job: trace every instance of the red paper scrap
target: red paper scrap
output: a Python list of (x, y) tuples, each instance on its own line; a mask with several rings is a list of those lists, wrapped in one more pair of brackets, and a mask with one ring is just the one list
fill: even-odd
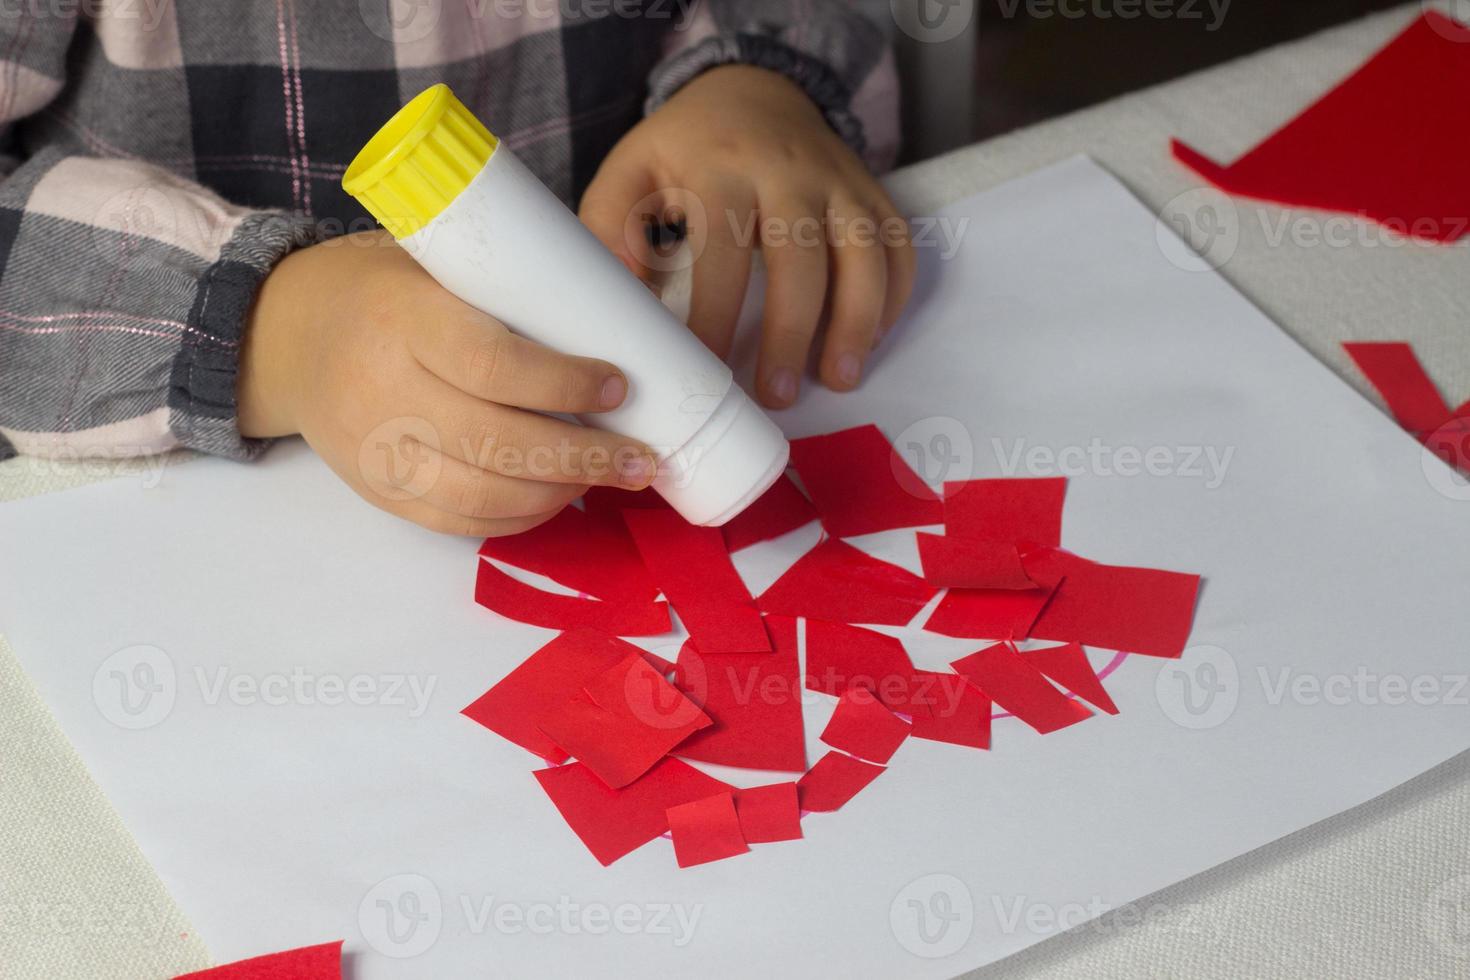
[(730, 786), (678, 760), (666, 757), (635, 782), (614, 790), (579, 762), (536, 771), (536, 778), (570, 828), (604, 867), (669, 830), (666, 813), (669, 808), (730, 790)]
[(343, 940), (264, 955), (177, 976), (174, 980), (340, 980)]
[(838, 810), (866, 786), (884, 772), (884, 767), (868, 763), (834, 750), (826, 753), (797, 783), (801, 809), (811, 812), (829, 812)]
[(1182, 654), (1191, 629), (1200, 579), (1197, 575), (1151, 569), (1104, 565), (1056, 549), (1042, 549), (1022, 555), (1025, 566), (1034, 579), (1062, 579), (1051, 601), (1045, 605), (1029, 633), (1039, 639), (1070, 641), (1116, 651), (1174, 658)]
[(1390, 413), (1399, 425), (1422, 441), (1451, 419), (1451, 410), (1407, 343), (1391, 342), (1387, 343), (1344, 343), (1343, 347), (1386, 403)]
[(1060, 646), (1022, 651), (1020, 655), (1054, 682), (1100, 710), (1112, 715), (1119, 714), (1118, 709), (1098, 678), (1082, 646), (1075, 643), (1068, 643)]
[(701, 652), (709, 654), (764, 652), (772, 649), (762, 619), (746, 587), (731, 562), (720, 529), (693, 525), (671, 509), (624, 510), (623, 517), (654, 581), (669, 600)]
[(940, 602), (923, 626), (924, 630), (954, 637), (1011, 640), (1026, 638), (1057, 590), (1057, 582), (1049, 581), (1039, 588), (1025, 590), (1003, 589), (951, 589)]
[(898, 748), (910, 734), (911, 724), (898, 717), (880, 702), (874, 694), (860, 687), (850, 687), (841, 697), (831, 719), (819, 738), (827, 744), (858, 758), (886, 765)]
[(565, 507), (549, 520), (528, 531), (513, 535), (485, 539), (478, 554), (551, 578), (566, 587), (609, 601), (648, 603), (657, 597), (657, 591), (624, 527), (595, 522), (575, 507)]
[(674, 752), (683, 758), (744, 768), (799, 772), (807, 770), (795, 621), (785, 617), (773, 617), (767, 622), (776, 647), (774, 653), (701, 655), (691, 640), (680, 649), (675, 676), (676, 683), (713, 721), (713, 725), (690, 735)]
[(932, 704), (930, 711), (913, 716), (912, 737), (982, 749), (989, 749), (992, 707), (991, 699), (957, 673), (919, 671), (920, 678), (926, 682)]
[(890, 710), (914, 716), (929, 713), (934, 694), (929, 685), (919, 682), (922, 673), (915, 670), (900, 640), (882, 633), (848, 625), (812, 619), (806, 622), (806, 656), (805, 687), (839, 698), (853, 688), (874, 693)]
[(954, 535), (941, 536), (920, 532), (916, 537), (925, 580), (935, 586), (978, 589), (1028, 590), (1039, 586), (1027, 576), (1021, 561), (1020, 552), (1014, 543), (966, 538)]
[(897, 528), (941, 524), (944, 512), (936, 494), (919, 478), (875, 425), (869, 425), (791, 441), (791, 459), (827, 530), (837, 537), (849, 537)]
[(739, 789), (735, 791), (734, 801), (742, 835), (745, 841), (752, 844), (801, 839), (800, 810), (797, 783), (793, 781)]
[(551, 629), (595, 628), (618, 636), (645, 636), (666, 633), (672, 628), (666, 604), (661, 602), (613, 602), (554, 594), (519, 581), (498, 568), (491, 561), (481, 558), (477, 572), (475, 598), (477, 603), (506, 618)]
[(1081, 702), (1068, 697), (1052, 685), (1042, 673), (1008, 644), (997, 644), (954, 662), (951, 666), (1000, 706), (1041, 733), (1045, 734), (1086, 719), (1092, 714)]
[(657, 670), (666, 670), (667, 662), (630, 644), (595, 630), (581, 629), (563, 633), (544, 645), (473, 703), (463, 709), (462, 714), (553, 764), (564, 761), (568, 756), (540, 730), (540, 721), (583, 688), (584, 683), (633, 654), (642, 655)]
[(1025, 542), (1054, 546), (1060, 545), (1062, 513), (1067, 481), (1064, 477), (1051, 478), (1004, 478), (949, 482), (944, 485), (943, 509), (946, 534), (951, 537), (985, 541), (1014, 543)]
[(782, 536), (817, 519), (817, 511), (788, 475), (783, 474), (761, 497), (720, 529), (729, 552), (733, 553), (751, 545)]
[(725, 792), (671, 807), (666, 812), (678, 866), (684, 868), (731, 857), (749, 851), (737, 814), (731, 792)]
[(1463, 97), (1470, 88), (1470, 29), (1435, 11), (1427, 12), (1347, 79), (1229, 167), (1221, 166), (1178, 140), (1171, 142), (1174, 156), (1223, 191), (1281, 204), (1360, 214), (1419, 239), (1451, 243), (1470, 231), (1470, 183), (1464, 179), (1465, 161), (1470, 158), (1470, 105)]
[(802, 557), (758, 598), (759, 607), (768, 613), (819, 618), (834, 622), (906, 625), (937, 592), (936, 588), (901, 567), (875, 558), (840, 540), (828, 538)]
[(621, 788), (636, 780), (690, 734), (711, 724), (709, 717), (664, 678), (639, 652), (631, 653), (606, 670), (586, 680), (583, 689), (539, 719), (540, 729), (561, 749), (575, 758), (613, 788)]
[(622, 513), (627, 509), (672, 509), (662, 496), (650, 488), (639, 491), (631, 491), (601, 485), (590, 487), (584, 495), (583, 500), (588, 517), (595, 521), (608, 523), (619, 527), (623, 526)]

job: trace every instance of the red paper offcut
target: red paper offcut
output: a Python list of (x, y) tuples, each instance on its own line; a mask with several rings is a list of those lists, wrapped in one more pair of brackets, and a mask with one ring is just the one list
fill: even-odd
[(980, 749), (989, 749), (993, 702), (983, 692), (956, 673), (918, 671), (920, 678), (924, 681), (930, 708), (928, 712), (912, 715), (912, 734), (914, 738), (950, 743)]
[(1074, 643), (1068, 643), (1060, 646), (1022, 651), (1021, 656), (1043, 673), (1048, 678), (1068, 691), (1108, 714), (1115, 715), (1119, 713), (1114, 701), (1104, 688), (1081, 645)]
[(761, 615), (730, 559), (719, 528), (694, 526), (672, 509), (624, 510), (623, 517), (654, 581), (669, 600), (699, 649), (706, 654), (768, 652), (771, 648)]
[(1035, 624), (1058, 590), (1059, 580), (1044, 578), (1036, 572), (1031, 572), (1033, 578), (1041, 583), (1041, 587), (1027, 590), (1003, 589), (950, 589), (923, 625), (924, 630), (954, 637), (1006, 640), (1019, 640), (1031, 635)]
[(637, 651), (587, 680), (581, 690), (539, 719), (540, 728), (557, 747), (574, 757), (611, 787), (621, 788), (635, 781), (693, 732), (712, 724), (710, 718), (673, 686)]
[(916, 671), (900, 640), (882, 633), (853, 626), (809, 618), (806, 623), (806, 650), (805, 685), (807, 689), (838, 697), (855, 688), (872, 692), (891, 710), (915, 716), (930, 713), (929, 694), (924, 685), (915, 682), (924, 673)]
[(1033, 638), (1075, 642), (1111, 650), (1177, 659), (1183, 651), (1191, 630), (1200, 579), (1197, 575), (1144, 568), (1104, 565), (1055, 549), (1041, 549), (1022, 555), (1029, 574), (1038, 579), (1061, 579), (1059, 586), (1030, 629)]
[(817, 511), (788, 475), (783, 474), (760, 498), (720, 529), (729, 552), (733, 553), (746, 547), (782, 536), (817, 519)]
[(820, 737), (823, 742), (852, 756), (872, 762), (886, 765), (910, 733), (911, 725), (898, 717), (880, 702), (874, 694), (862, 688), (850, 687), (841, 697), (832, 716)]
[(725, 792), (671, 807), (666, 812), (678, 867), (683, 868), (703, 864), (745, 853), (749, 850), (738, 819), (732, 793)]
[(943, 510), (946, 535), (958, 539), (1014, 543), (1026, 542), (1055, 546), (1060, 545), (1062, 514), (1067, 482), (1065, 477), (1051, 478), (1005, 478), (947, 482), (944, 486)]
[(532, 625), (553, 629), (595, 628), (617, 636), (646, 636), (667, 633), (672, 627), (666, 604), (661, 602), (612, 602), (554, 594), (519, 581), (495, 566), (490, 560), (478, 559), (475, 598), (477, 603), (504, 617)]
[(259, 956), (177, 976), (173, 980), (340, 980), (343, 940), (337, 941)]
[(834, 622), (906, 625), (939, 590), (899, 566), (875, 558), (836, 538), (829, 538), (819, 544), (800, 559), (758, 598), (759, 607), (768, 613), (818, 618)]
[(1223, 191), (1276, 203), (1360, 214), (1423, 240), (1451, 242), (1465, 235), (1470, 214), (1470, 182), (1465, 181), (1465, 166), (1470, 157), (1470, 104), (1463, 96), (1470, 88), (1470, 28), (1431, 10), (1315, 103), (1229, 167), (1220, 165), (1176, 139), (1170, 144), (1175, 157)]
[(840, 809), (865, 787), (885, 771), (884, 767), (868, 763), (834, 750), (826, 753), (797, 783), (801, 809), (810, 812), (831, 812)]
[(1091, 713), (1082, 703), (1067, 696), (1052, 685), (1040, 671), (1008, 644), (996, 644), (954, 662), (951, 666), (1000, 706), (1042, 734), (1046, 734), (1090, 717)]
[(569, 827), (604, 867), (668, 831), (667, 810), (675, 806), (732, 790), (730, 786), (674, 758), (664, 758), (634, 783), (614, 790), (579, 762), (536, 771), (534, 775)]
[(944, 512), (937, 496), (912, 470), (877, 427), (871, 424), (791, 441), (791, 459), (828, 532), (837, 537), (849, 537), (898, 528), (941, 524)]
[(734, 792), (734, 802), (743, 839), (751, 844), (801, 839), (800, 810), (797, 782), (792, 781), (739, 789)]
[(785, 617), (773, 617), (768, 623), (775, 646), (774, 653), (702, 655), (690, 640), (680, 649), (675, 676), (676, 683), (712, 720), (714, 725), (693, 733), (674, 752), (685, 759), (745, 768), (798, 772), (807, 770), (795, 621)]
[(625, 528), (592, 520), (581, 510), (568, 506), (544, 523), (519, 534), (484, 539), (479, 554), (550, 578), (566, 587), (605, 600), (647, 604), (657, 598), (657, 591)]
[(595, 630), (579, 629), (562, 633), (539, 649), (474, 702), (463, 709), (462, 714), (553, 764), (564, 761), (568, 755), (540, 730), (540, 722), (581, 689), (587, 681), (633, 654), (642, 655), (657, 670), (667, 670), (667, 662), (624, 641)]
[(1382, 397), (1395, 421), (1403, 428), (1422, 441), (1450, 420), (1452, 412), (1435, 385), (1425, 371), (1409, 344), (1400, 342), (1378, 343), (1344, 343), (1343, 347), (1367, 379)]
[(1018, 548), (1014, 543), (974, 539), (950, 535), (941, 536), (920, 532), (916, 537), (925, 580), (936, 586), (975, 589), (1027, 590), (1038, 588), (1037, 584), (1026, 574)]

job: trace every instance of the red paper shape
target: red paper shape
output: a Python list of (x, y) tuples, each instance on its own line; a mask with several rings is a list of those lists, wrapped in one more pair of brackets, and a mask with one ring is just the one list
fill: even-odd
[(623, 517), (654, 581), (669, 599), (698, 648), (706, 654), (764, 652), (772, 649), (759, 612), (731, 562), (720, 529), (693, 525), (671, 509), (624, 510)]
[(854, 689), (870, 691), (890, 710), (916, 716), (929, 713), (931, 695), (927, 686), (915, 682), (924, 673), (915, 670), (900, 640), (875, 631), (847, 625), (812, 619), (806, 622), (806, 656), (805, 685), (807, 689), (839, 697)]
[(757, 604), (768, 613), (824, 619), (832, 622), (906, 625), (939, 590), (900, 567), (873, 557), (840, 540), (829, 538), (819, 544), (799, 560), (760, 596)]
[(1037, 668), (1021, 656), (1008, 644), (997, 644), (953, 662), (951, 666), (1001, 707), (1044, 735), (1088, 718), (1092, 714), (1085, 706), (1056, 689)]
[(943, 510), (946, 534), (951, 537), (983, 541), (1017, 543), (1022, 542), (1055, 546), (1060, 545), (1062, 513), (1067, 481), (1064, 477), (1051, 478), (1008, 478), (947, 482), (944, 486)]
[(548, 577), (567, 587), (605, 600), (629, 603), (650, 603), (657, 597), (657, 591), (624, 527), (595, 521), (574, 507), (565, 507), (552, 518), (532, 529), (518, 534), (485, 539), (478, 554)]
[(645, 636), (666, 633), (672, 628), (666, 604), (661, 602), (613, 602), (560, 595), (544, 591), (515, 579), (485, 559), (480, 559), (475, 588), (475, 599), (477, 603), (506, 618), (551, 629), (594, 628), (618, 636)]
[(745, 841), (752, 844), (801, 839), (803, 835), (801, 830), (798, 785), (792, 781), (735, 790), (734, 801), (742, 835)]
[(747, 852), (749, 848), (743, 835), (731, 792), (725, 792), (671, 807), (666, 812), (678, 866), (684, 868), (723, 859)]
[(669, 830), (666, 813), (669, 808), (731, 790), (730, 786), (678, 760), (666, 757), (632, 784), (614, 790), (579, 762), (536, 771), (534, 775), (572, 831), (604, 867)]
[(1344, 343), (1343, 347), (1386, 403), (1390, 413), (1399, 425), (1422, 441), (1451, 418), (1451, 410), (1407, 343), (1391, 342), (1387, 343)]
[(884, 767), (867, 763), (837, 751), (829, 751), (797, 783), (801, 809), (812, 812), (829, 812), (838, 810), (870, 783), (885, 771)]
[(675, 677), (677, 685), (713, 720), (713, 725), (689, 736), (674, 752), (683, 758), (745, 768), (799, 772), (807, 769), (795, 621), (785, 617), (773, 617), (768, 623), (776, 648), (772, 654), (701, 654), (691, 640), (680, 649)]
[(340, 980), (343, 940), (264, 955), (177, 976), (174, 980)]
[(944, 512), (937, 496), (907, 464), (877, 427), (870, 424), (833, 433), (792, 440), (790, 457), (828, 532), (839, 537), (848, 537), (892, 529), (942, 523)]
[(631, 491), (600, 485), (590, 487), (584, 495), (583, 500), (587, 515), (595, 522), (602, 522), (623, 528), (623, 511), (635, 509), (672, 509), (663, 497), (651, 488), (640, 491)]
[(817, 511), (788, 475), (783, 474), (760, 498), (720, 529), (729, 552), (733, 553), (751, 545), (779, 537), (817, 519)]
[(1470, 183), (1465, 180), (1466, 161), (1470, 159), (1470, 105), (1463, 96), (1470, 88), (1470, 29), (1431, 10), (1330, 92), (1229, 167), (1221, 166), (1176, 139), (1171, 145), (1175, 157), (1225, 192), (1282, 204), (1361, 214), (1423, 240), (1451, 242), (1466, 234), (1470, 206)]
[(1022, 555), (1028, 573), (1039, 580), (1062, 579), (1054, 595), (1040, 613), (1029, 633), (1034, 638), (1075, 642), (1117, 651), (1172, 658), (1180, 656), (1190, 635), (1200, 576), (1169, 571), (1099, 564), (1056, 549), (1043, 549)]
[(585, 681), (583, 689), (540, 718), (539, 727), (559, 748), (573, 756), (612, 788), (622, 788), (637, 779), (694, 731), (711, 725), (711, 720), (645, 660), (640, 650)]
[(924, 624), (924, 630), (954, 637), (1008, 640), (1020, 640), (1030, 635), (1037, 621), (1057, 590), (1057, 582), (1048, 582), (1043, 587), (1025, 590), (1003, 589), (950, 589)]
[(1101, 710), (1112, 715), (1119, 714), (1118, 709), (1098, 678), (1082, 646), (1075, 643), (1069, 643), (1061, 646), (1023, 651), (1020, 655), (1052, 681)]
[(912, 734), (914, 738), (944, 742), (981, 749), (989, 749), (992, 711), (991, 699), (956, 673), (919, 671), (919, 676), (925, 683), (926, 699), (932, 704), (928, 712), (913, 715)]
[(1028, 590), (1039, 587), (1026, 573), (1017, 547), (1014, 543), (982, 540), (949, 535), (941, 536), (920, 532), (916, 537), (925, 580), (935, 586), (978, 589)]
[(553, 764), (562, 762), (568, 755), (540, 730), (540, 722), (582, 689), (585, 683), (631, 655), (642, 655), (657, 670), (666, 669), (667, 662), (632, 645), (596, 630), (582, 629), (563, 633), (539, 649), (477, 700), (462, 710), (462, 714)]
[(828, 745), (861, 759), (885, 765), (910, 733), (911, 725), (898, 717), (880, 702), (874, 694), (860, 687), (850, 687), (841, 697), (832, 716), (820, 737)]

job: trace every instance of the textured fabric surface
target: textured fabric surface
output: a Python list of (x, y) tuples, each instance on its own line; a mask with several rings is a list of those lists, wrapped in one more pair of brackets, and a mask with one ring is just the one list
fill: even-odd
[[(980, 978), (1063, 977), (1449, 977), (1470, 974), (1470, 755), (1463, 755), (1381, 798), (1150, 897), (973, 975)], [(28, 902), (168, 909), (166, 941), (92, 930), (0, 929), (0, 977), (155, 977), (203, 964), (204, 952), (191, 940), (174, 938), (188, 927), (60, 736), (7, 648), (0, 648), (0, 718), (7, 752), (0, 773), (0, 874), (6, 915)], [(1231, 160), (1358, 64), (1418, 13), (1417, 3), (1399, 10), (910, 168), (892, 181), (909, 210), (919, 213), (1080, 151), (1090, 153), (1157, 210), (1199, 182), (1168, 158), (1167, 138), (1177, 134), (1218, 159)], [(1284, 211), (1237, 203), (1241, 242), (1221, 271), (1298, 340), (1367, 393), (1338, 346), (1343, 339), (1409, 339), (1452, 404), (1470, 396), (1470, 249), (1272, 244), (1270, 232)], [(20, 497), (109, 476), (131, 480), (157, 479), (141, 463), (72, 465), (19, 459), (0, 464), (0, 499)], [(990, 914), (990, 896), (976, 895), (977, 914)]]

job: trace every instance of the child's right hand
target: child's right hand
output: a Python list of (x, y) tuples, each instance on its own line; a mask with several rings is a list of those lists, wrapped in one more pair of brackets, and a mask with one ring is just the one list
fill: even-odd
[(542, 412), (595, 413), (617, 407), (627, 395), (627, 379), (608, 362), (560, 354), (516, 335), (446, 291), (382, 231), (335, 239), (291, 254), (266, 278), (251, 313), (242, 353), (238, 393), (239, 428), (244, 436), (259, 438), (301, 434), (330, 467), (360, 495), (377, 506), (436, 531), (479, 536), (518, 533), (547, 519), (594, 484), (641, 490), (652, 481), (657, 466), (649, 449), (624, 437), (538, 414)]

